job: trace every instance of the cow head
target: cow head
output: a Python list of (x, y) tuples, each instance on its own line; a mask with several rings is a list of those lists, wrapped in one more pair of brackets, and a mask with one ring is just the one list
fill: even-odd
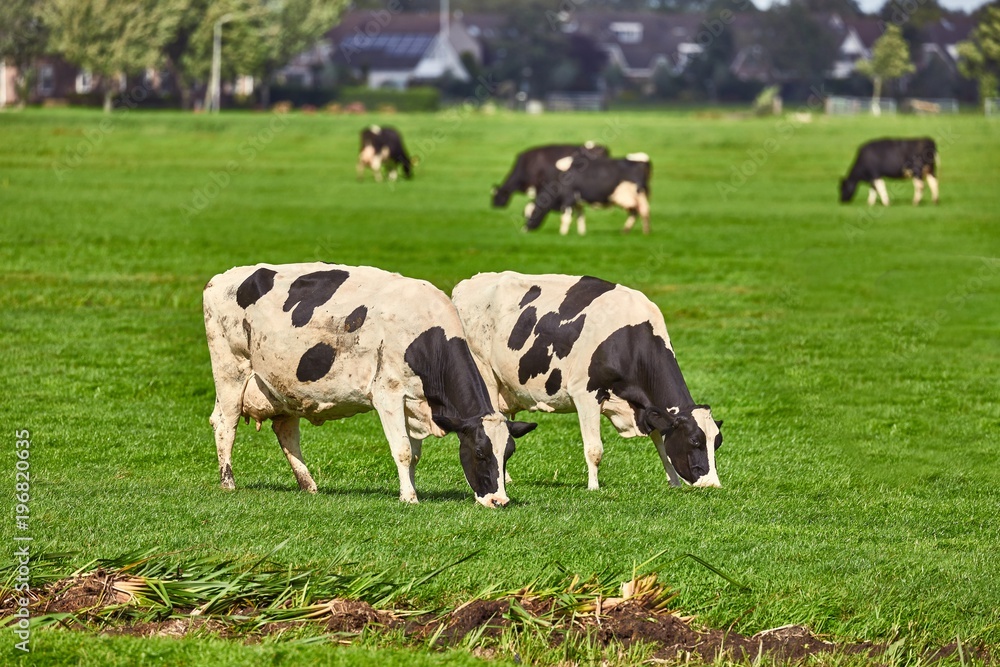
[(846, 178), (840, 180), (840, 203), (848, 203), (852, 200), (857, 188), (857, 182)]
[(643, 418), (645, 429), (659, 431), (668, 457), (675, 470), (682, 479), (694, 486), (703, 487), (720, 487), (715, 462), (715, 452), (722, 446), (721, 421), (714, 421), (709, 406), (698, 405), (675, 412), (651, 408), (644, 411)]
[(434, 416), (434, 422), (445, 432), (456, 432), (460, 443), (460, 460), (466, 477), (475, 494), (476, 500), (487, 507), (505, 506), (509, 501), (505, 491), (505, 464), (515, 450), (514, 438), (521, 437), (535, 428), (538, 424), (532, 423), (507, 421), (499, 412), (491, 415), (465, 420), (454, 419), (443, 416)]
[(495, 186), (492, 190), (492, 206), (496, 208), (502, 208), (508, 205), (512, 192), (509, 190), (499, 186)]

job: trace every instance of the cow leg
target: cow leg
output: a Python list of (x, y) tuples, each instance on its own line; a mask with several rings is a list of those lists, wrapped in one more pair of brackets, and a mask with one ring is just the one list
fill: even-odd
[(874, 181), (874, 185), (877, 192), (880, 200), (883, 206), (889, 206), (889, 200), (887, 190), (884, 179), (877, 179)]
[(629, 210), (629, 215), (626, 221), (622, 230), (622, 233), (625, 234), (629, 233), (633, 227), (636, 219), (636, 214), (635, 210)]
[(919, 178), (913, 177), (914, 191), (913, 204), (914, 206), (918, 205), (922, 197), (922, 193), (924, 185), (923, 181)]
[(415, 504), (418, 502), (414, 481), (415, 468), (421, 454), (422, 446), (422, 441), (410, 437), (406, 427), (406, 421), (403, 403), (401, 399), (398, 404), (376, 406), (385, 435), (389, 443), (392, 456), (396, 463), (400, 486), (399, 500), (403, 502)]
[(226, 410), (223, 406), (223, 401), (221, 397), (217, 396), (215, 408), (209, 420), (213, 428), (216, 441), (220, 475), (220, 486), (224, 489), (233, 490), (235, 486), (231, 462), (231, 457), (237, 428), (240, 416), (236, 410), (239, 400), (238, 396), (230, 403), (235, 407), (231, 410)]
[(312, 493), (317, 493), (317, 487), (303, 460), (300, 447), (300, 439), (299, 418), (291, 416), (272, 417), (272, 428), (297, 480), (300, 489)]
[(638, 213), (642, 220), (643, 228), (643, 234), (647, 235), (651, 232), (650, 225), (650, 207), (648, 197), (645, 192), (640, 192), (638, 196)]
[(926, 176), (926, 180), (931, 192), (932, 200), (934, 204), (938, 204), (939, 195), (939, 191), (937, 178), (932, 174), (928, 173)]
[(680, 479), (668, 457), (661, 433), (655, 430), (650, 433), (650, 437), (655, 445), (658, 453), (660, 457), (669, 481), (670, 487), (679, 487), (683, 484)]
[(578, 215), (577, 220), (577, 230), (579, 235), (585, 235), (586, 231), (585, 213), (581, 210)]
[(877, 197), (877, 193), (874, 185), (871, 185), (869, 191), (867, 201), (868, 206), (872, 206), (876, 203)]
[(599, 490), (598, 469), (603, 456), (603, 445), (600, 433), (600, 406), (592, 396), (588, 396), (581, 401), (577, 402), (578, 414), (586, 459), (588, 468), (588, 490)]
[(573, 218), (573, 210), (571, 207), (565, 209), (562, 215), (559, 233), (564, 236), (567, 235)]

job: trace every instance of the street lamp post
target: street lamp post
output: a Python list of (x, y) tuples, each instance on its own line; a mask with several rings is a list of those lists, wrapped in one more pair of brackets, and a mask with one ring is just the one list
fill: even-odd
[(209, 97), (209, 107), (208, 111), (216, 113), (220, 110), (220, 92), (221, 84), (220, 80), (221, 64), (221, 35), (222, 25), (232, 20), (233, 16), (230, 12), (221, 17), (215, 22), (214, 27), (213, 53)]

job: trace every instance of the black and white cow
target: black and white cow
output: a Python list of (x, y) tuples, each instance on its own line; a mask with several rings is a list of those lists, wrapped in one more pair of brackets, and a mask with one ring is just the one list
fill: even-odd
[(884, 178), (902, 179), (912, 178), (914, 186), (913, 204), (918, 205), (921, 199), (925, 180), (930, 188), (933, 202), (938, 204), (939, 194), (936, 172), (938, 157), (935, 142), (929, 137), (913, 139), (878, 139), (864, 144), (859, 148), (854, 162), (847, 177), (840, 181), (840, 201), (845, 204), (851, 201), (860, 182), (869, 183), (868, 205), (874, 205), (877, 195), (883, 205), (888, 207), (889, 201)]
[(644, 235), (649, 233), (651, 163), (648, 154), (635, 152), (624, 159), (598, 158), (588, 160), (568, 157), (557, 161), (554, 169), (549, 172), (534, 202), (525, 209), (525, 230), (530, 231), (538, 228), (550, 211), (562, 211), (560, 234), (567, 234), (575, 212), (578, 232), (585, 235), (586, 229), (583, 204), (598, 206), (616, 205), (630, 213), (622, 232), (628, 233), (633, 226), (637, 215), (642, 219)]
[(371, 125), (361, 130), (361, 144), (357, 167), (357, 175), (359, 180), (363, 179), (365, 168), (371, 169), (377, 182), (383, 179), (383, 169), (388, 172), (389, 181), (395, 181), (398, 175), (397, 170), (401, 165), (405, 178), (409, 179), (412, 175), (413, 164), (404, 147), (401, 134), (394, 127)]
[(469, 344), (500, 410), (510, 416), (524, 409), (551, 412), (577, 412), (589, 471), (589, 489), (598, 489), (598, 467), (603, 454), (599, 417), (604, 413), (623, 437), (648, 435), (655, 445), (672, 486), (680, 486), (680, 479), (700, 487), (720, 487), (714, 455), (722, 443), (721, 422), (714, 421), (709, 406), (694, 403), (675, 358), (660, 310), (639, 291), (589, 276), (528, 275), (506, 272), (484, 273), (459, 283), (453, 290), (453, 300), (464, 323)]
[(608, 157), (607, 147), (587, 141), (584, 145), (572, 144), (558, 144), (539, 146), (523, 151), (517, 155), (514, 165), (502, 184), (493, 188), (492, 206), (498, 208), (506, 207), (513, 192), (523, 192), (532, 198), (558, 160), (567, 157), (590, 159), (598, 157)]
[(204, 316), (216, 390), (216, 404), (210, 420), (215, 432), (222, 488), (234, 489), (231, 456), (238, 420), (272, 421), (272, 427), (302, 490), (316, 492), (316, 485), (304, 463), (299, 446), (299, 419), (319, 424), (376, 409), (398, 470), (401, 501), (415, 503), (414, 473), (425, 437), (457, 432), (461, 465), (478, 502), (486, 506), (506, 505), (505, 463), (515, 449), (513, 439), (531, 430), (536, 425), (510, 422), (496, 410), (467, 344), (458, 314), (445, 294), (430, 284), (373, 268), (314, 263), (236, 267), (211, 279), (204, 291)]

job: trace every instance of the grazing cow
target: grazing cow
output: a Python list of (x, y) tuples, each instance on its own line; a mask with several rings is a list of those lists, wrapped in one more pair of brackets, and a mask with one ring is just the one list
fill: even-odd
[(912, 178), (914, 186), (913, 204), (918, 205), (921, 199), (925, 180), (930, 189), (933, 203), (938, 203), (939, 193), (936, 172), (938, 157), (935, 142), (929, 137), (914, 139), (879, 139), (863, 144), (859, 149), (848, 176), (840, 181), (840, 201), (845, 204), (852, 200), (859, 182), (869, 183), (868, 205), (874, 205), (877, 195), (883, 205), (888, 206), (890, 201), (883, 178)]
[(629, 215), (622, 231), (626, 234), (634, 226), (636, 215), (641, 216), (644, 234), (649, 234), (649, 204), (651, 169), (650, 157), (644, 153), (629, 154), (625, 159), (597, 158), (589, 160), (568, 157), (557, 161), (554, 170), (550, 171), (533, 205), (529, 204), (525, 211), (527, 231), (537, 229), (551, 210), (562, 211), (560, 234), (567, 235), (574, 213), (576, 213), (578, 234), (585, 234), (586, 228), (583, 207), (584, 203), (597, 206), (616, 205), (628, 211)]
[(590, 159), (598, 157), (608, 157), (607, 147), (587, 142), (582, 145), (570, 144), (548, 145), (528, 149), (517, 155), (514, 165), (502, 185), (493, 188), (492, 206), (498, 208), (506, 207), (512, 194), (516, 192), (525, 192), (532, 199), (548, 173), (558, 160), (567, 157)]
[(402, 167), (405, 178), (411, 179), (413, 164), (405, 149), (401, 135), (394, 127), (372, 125), (361, 130), (361, 145), (357, 167), (357, 175), (359, 180), (363, 179), (365, 169), (369, 168), (373, 171), (375, 181), (380, 182), (383, 176), (383, 169), (387, 170), (389, 181), (396, 181), (398, 166)]
[(661, 312), (640, 292), (596, 278), (558, 275), (524, 275), (508, 272), (480, 274), (456, 285), (452, 298), (462, 319), (472, 352), (501, 411), (510, 416), (524, 409), (551, 412), (577, 412), (589, 473), (588, 489), (598, 489), (598, 467), (603, 454), (599, 417), (604, 413), (623, 437), (649, 435), (656, 447), (672, 487), (681, 485), (680, 478), (696, 486), (720, 486), (715, 465), (715, 453), (722, 444), (721, 423), (714, 420), (708, 405), (695, 405), (675, 358)]
[(216, 404), (210, 420), (215, 432), (222, 488), (234, 489), (231, 456), (238, 419), (272, 420), (272, 427), (302, 490), (316, 492), (316, 485), (304, 463), (299, 446), (299, 422), (302, 417), (316, 425), (376, 409), (398, 470), (401, 501), (415, 503), (414, 473), (425, 437), (458, 433), (460, 461), (477, 501), (488, 507), (506, 504), (505, 463), (514, 450), (513, 438), (528, 432), (536, 425), (509, 422), (495, 408), (467, 344), (458, 314), (446, 295), (428, 283), (373, 268), (313, 263), (238, 267), (216, 276), (207, 284), (204, 294), (205, 323), (216, 389)]

